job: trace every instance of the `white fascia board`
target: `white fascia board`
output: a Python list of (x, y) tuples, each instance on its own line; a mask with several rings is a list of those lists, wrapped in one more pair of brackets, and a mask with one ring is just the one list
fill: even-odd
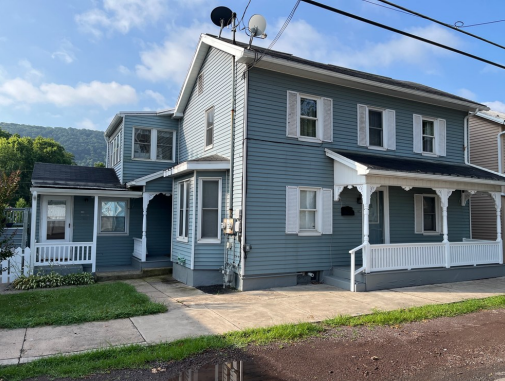
[(130, 191), (99, 190), (82, 189), (68, 188), (37, 188), (33, 187), (35, 188), (30, 188), (31, 193), (36, 192), (40, 195), (59, 195), (82, 196), (119, 197), (131, 198), (135, 198), (142, 197), (142, 192)]
[(225, 161), (218, 162), (212, 161), (190, 162), (192, 161), (182, 163), (176, 166), (164, 171), (164, 177), (168, 177), (177, 175), (181, 175), (188, 172), (197, 171), (227, 170), (231, 169), (230, 168), (230, 161), (223, 162)]
[(127, 183), (126, 182), (127, 187), (136, 186), (145, 186), (147, 182), (151, 181), (153, 180), (164, 176), (164, 171), (159, 171), (149, 175), (133, 180)]
[[(397, 86), (359, 78), (304, 64), (265, 55), (262, 59), (255, 67), (275, 71), (286, 73), (306, 78), (310, 78), (320, 81), (324, 81), (331, 78), (331, 83), (346, 87), (354, 88), (396, 97), (405, 98), (424, 103), (432, 104), (467, 111), (477, 111), (484, 110), (489, 111), (488, 107), (475, 103), (462, 101), (446, 97), (439, 95), (431, 94), (418, 90), (409, 89)], [(248, 52), (248, 54), (254, 56), (254, 52)]]
[[(107, 137), (111, 136), (111, 135), (120, 124), (123, 120), (124, 116), (129, 115), (137, 115), (141, 116), (150, 115), (158, 115), (159, 113), (155, 111), (121, 111), (116, 114), (106, 130), (104, 134)], [(161, 112), (167, 112), (167, 115), (170, 110), (165, 110)]]
[(346, 157), (336, 153), (328, 149), (325, 149), (326, 155), (327, 156), (347, 166), (352, 169), (356, 170), (359, 175), (367, 174), (368, 173), (368, 169), (369, 168), (364, 165), (354, 161)]
[(460, 182), (484, 184), (495, 185), (505, 185), (505, 177), (503, 181), (492, 180), (478, 179), (473, 178), (463, 177), (436, 175), (415, 173), (405, 172), (398, 172), (382, 170), (376, 170), (370, 169), (367, 174), (372, 175), (394, 177), (410, 178), (432, 180), (436, 180), (452, 182)]
[(497, 118), (499, 117), (494, 117), (490, 115), (484, 113), (478, 112), (479, 113), (474, 114), (485, 119), (495, 122), (499, 124), (505, 124), (505, 119)]

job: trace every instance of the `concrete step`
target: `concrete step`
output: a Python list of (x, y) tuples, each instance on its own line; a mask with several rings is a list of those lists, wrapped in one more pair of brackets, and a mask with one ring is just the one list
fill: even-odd
[(95, 275), (97, 282), (133, 279), (144, 278), (148, 277), (164, 275), (172, 275), (172, 267), (165, 267), (163, 268), (152, 268), (140, 270), (116, 271), (97, 272)]
[[(350, 290), (350, 279), (346, 278), (337, 277), (332, 275), (326, 275), (323, 279), (323, 283), (331, 285), (346, 290)], [(362, 292), (366, 290), (366, 284), (359, 281), (355, 282), (357, 292)]]

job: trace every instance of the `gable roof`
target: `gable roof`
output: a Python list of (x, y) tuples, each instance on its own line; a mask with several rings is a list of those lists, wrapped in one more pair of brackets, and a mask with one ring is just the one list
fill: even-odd
[(505, 125), (505, 113), (502, 113), (491, 110), (487, 111), (482, 111), (475, 114), (476, 115), (482, 118), (496, 122), (496, 123)]
[(249, 50), (246, 44), (239, 42), (233, 44), (231, 40), (221, 38), (208, 34), (202, 34), (191, 65), (174, 110), (174, 118), (182, 117), (184, 111), (200, 69), (208, 52), (211, 47), (219, 49), (235, 56), (237, 63), (252, 64), (259, 54), (265, 53), (262, 59), (254, 67), (267, 69), (335, 84), (417, 101), (434, 104), (466, 111), (489, 110), (487, 106), (428, 86), (413, 82), (396, 79), (305, 59), (290, 54), (254, 46)]
[(112, 168), (101, 168), (45, 163), (35, 163), (32, 178), (32, 186), (37, 187), (72, 188), (87, 189), (114, 190), (126, 190), (125, 186), (121, 184), (115, 172)]

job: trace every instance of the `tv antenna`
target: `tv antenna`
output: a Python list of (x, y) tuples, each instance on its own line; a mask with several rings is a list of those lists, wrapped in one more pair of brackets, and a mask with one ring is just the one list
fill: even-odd
[(264, 39), (268, 36), (265, 33), (265, 32), (267, 25), (265, 18), (261, 15), (257, 14), (254, 14), (250, 19), (248, 24), (248, 28), (250, 33), (250, 38), (249, 42), (248, 49), (250, 49), (254, 37), (258, 37)]
[(211, 13), (211, 20), (215, 25), (220, 27), (219, 38), (221, 38), (221, 34), (223, 29), (233, 23), (232, 27), (233, 37), (233, 42), (235, 45), (235, 36), (236, 28), (235, 24), (236, 18), (236, 13), (228, 8), (223, 6), (219, 6), (214, 9)]

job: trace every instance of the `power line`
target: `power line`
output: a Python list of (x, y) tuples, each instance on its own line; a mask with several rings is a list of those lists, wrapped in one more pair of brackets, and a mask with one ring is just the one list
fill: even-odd
[(505, 70), (505, 66), (474, 55), (439, 43), (431, 40), (426, 39), (422, 37), (408, 33), (398, 29), (390, 27), (386, 25), (343, 11), (326, 5), (312, 0), (300, 0), (309, 4), (334, 12), (381, 28), (418, 40), (429, 44), (437, 46), (442, 48), (486, 63), (500, 68)]
[(412, 16), (416, 16), (411, 13), (403, 11), (390, 7), (385, 6), (368, 0), (361, 0), (367, 3), (381, 7), (398, 12)]
[(496, 43), (488, 40), (476, 35), (467, 32), (462, 30), (457, 27), (437, 20), (419, 13), (408, 9), (393, 3), (387, 0), (379, 0), (379, 1), (387, 4), (417, 16), (428, 20), (444, 26), (456, 31), (470, 36), (490, 44), (500, 48), (505, 49), (505, 46)]
[[(495, 20), (497, 21), (493, 21), (480, 23), (468, 25), (463, 25), (465, 24), (461, 21), (458, 21), (453, 25), (457, 28), (464, 28), (478, 26), (490, 24), (502, 22), (505, 22), (505, 20)], [(456, 25), (456, 24), (461, 23), (460, 25)]]

